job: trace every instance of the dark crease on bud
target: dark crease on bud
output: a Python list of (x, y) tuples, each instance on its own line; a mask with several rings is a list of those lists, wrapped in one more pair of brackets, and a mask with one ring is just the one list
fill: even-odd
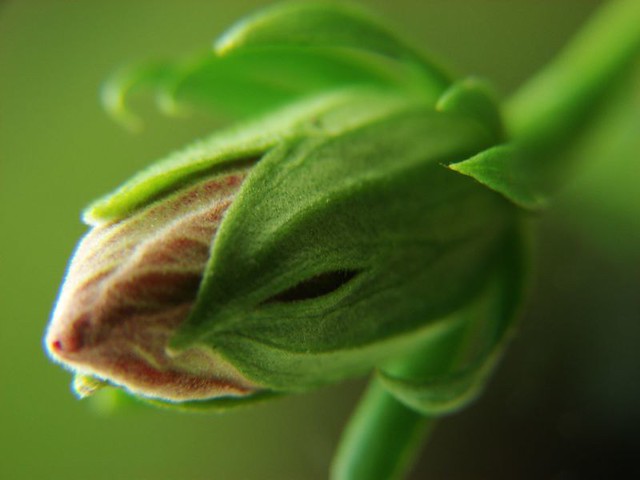
[(70, 266), (46, 338), (47, 349), (52, 357), (83, 375), (94, 376), (124, 387), (135, 394), (174, 401), (196, 400), (224, 396), (243, 396), (255, 392), (259, 387), (248, 380), (230, 364), (206, 348), (192, 348), (178, 353), (167, 350), (168, 341), (190, 313), (209, 257), (210, 247), (223, 217), (247, 175), (249, 166), (202, 179), (138, 211), (125, 219), (96, 226), (81, 240)]

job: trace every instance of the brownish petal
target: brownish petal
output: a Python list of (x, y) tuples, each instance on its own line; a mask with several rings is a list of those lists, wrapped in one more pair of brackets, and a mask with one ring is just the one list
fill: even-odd
[(202, 399), (225, 395), (245, 395), (259, 388), (247, 380), (229, 364), (205, 348), (192, 349), (173, 356), (166, 353), (169, 339), (187, 317), (195, 300), (213, 240), (224, 215), (247, 174), (247, 169), (202, 180), (142, 209), (126, 219), (93, 228), (79, 245), (68, 272), (46, 338), (49, 352), (57, 360), (80, 372), (108, 380), (141, 395), (172, 400)]

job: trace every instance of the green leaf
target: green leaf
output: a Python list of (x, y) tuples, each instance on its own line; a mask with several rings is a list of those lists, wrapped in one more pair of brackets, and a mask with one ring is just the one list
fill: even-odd
[(318, 96), (289, 106), (264, 117), (217, 132), (207, 139), (198, 142), (143, 170), (114, 192), (90, 205), (83, 214), (84, 221), (92, 225), (122, 218), (148, 203), (206, 172), (232, 167), (240, 162), (256, 162), (263, 154), (282, 141), (291, 138), (322, 128), (329, 132), (337, 128), (343, 128), (368, 116), (375, 117), (405, 105), (408, 99), (364, 89), (340, 91)]
[(515, 322), (523, 294), (526, 272), (521, 233), (516, 230), (511, 237), (507, 236), (492, 275), (480, 293), (469, 305), (453, 315), (450, 321), (457, 322), (457, 327), (447, 331), (439, 338), (433, 340), (400, 362), (400, 366), (390, 370), (381, 369), (378, 373), (379, 378), (388, 391), (404, 404), (428, 416), (447, 414), (464, 407), (478, 396), (494, 369), (514, 330)]
[(449, 168), (460, 173), (472, 177), (484, 185), (503, 195), (517, 205), (527, 210), (539, 210), (545, 207), (548, 202), (547, 194), (543, 190), (543, 183), (536, 158), (529, 155), (517, 146), (508, 144), (494, 147), (460, 162), (450, 164)]
[[(392, 352), (402, 351), (416, 337), (410, 335), (454, 310), (476, 290), (486, 276), (487, 264), (515, 214), (511, 205), (495, 193), (441, 166), (485, 148), (491, 141), (485, 129), (465, 117), (416, 108), (364, 123), (349, 130), (292, 141), (273, 150), (255, 167), (221, 225), (192, 316), (173, 342), (175, 348), (201, 343), (210, 346), (248, 376), (277, 389), (305, 388), (369, 369)], [(338, 279), (328, 288), (319, 279)], [(287, 301), (296, 289), (307, 293)]]
[(325, 2), (287, 3), (268, 8), (243, 20), (229, 30), (216, 42), (215, 49), (218, 54), (225, 55), (244, 49), (281, 46), (324, 47), (356, 49), (368, 51), (400, 61), (413, 63), (420, 66), (424, 73), (434, 85), (443, 90), (450, 82), (449, 76), (431, 62), (424, 59), (422, 55), (376, 18), (356, 6)]

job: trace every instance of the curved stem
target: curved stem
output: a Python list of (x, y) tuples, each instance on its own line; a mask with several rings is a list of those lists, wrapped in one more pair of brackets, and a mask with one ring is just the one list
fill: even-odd
[[(402, 479), (410, 469), (420, 450), (422, 444), (435, 425), (437, 418), (426, 416), (406, 406), (394, 398), (385, 388), (376, 374), (353, 415), (343, 435), (332, 465), (331, 480), (379, 480)], [(421, 378), (449, 371), (456, 361), (468, 332), (468, 322), (459, 321), (451, 323), (450, 327), (420, 343), (413, 351), (409, 351), (403, 358), (385, 365), (384, 371), (406, 378)]]
[(565, 143), (577, 132), (617, 79), (629, 69), (640, 53), (640, 0), (613, 0), (606, 3), (555, 59), (520, 89), (511, 99), (506, 107), (506, 121), (513, 139), (525, 143), (536, 151), (549, 151)]
[(378, 379), (374, 378), (365, 395), (351, 419), (344, 433), (333, 463), (330, 480), (386, 480), (403, 478), (412, 464), (421, 444), (433, 427), (434, 421), (406, 407), (393, 398), (380, 384)]

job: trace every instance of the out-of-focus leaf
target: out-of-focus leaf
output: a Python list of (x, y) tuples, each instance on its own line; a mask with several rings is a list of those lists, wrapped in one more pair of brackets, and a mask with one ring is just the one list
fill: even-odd
[(245, 49), (282, 46), (326, 47), (355, 49), (369, 51), (401, 61), (411, 62), (419, 65), (432, 83), (444, 89), (450, 82), (449, 76), (430, 61), (425, 60), (420, 53), (388, 28), (377, 18), (355, 6), (328, 2), (299, 3), (276, 5), (247, 18), (233, 27), (216, 42), (215, 49), (222, 56)]
[(179, 113), (194, 107), (205, 110), (217, 116), (236, 120), (256, 116), (318, 94), (357, 86), (403, 91), (425, 101), (435, 101), (442, 91), (425, 89), (422, 84), (414, 85), (415, 71), (405, 65), (395, 64), (386, 58), (363, 52), (284, 47), (280, 48), (243, 51), (222, 57), (208, 51), (183, 61), (156, 63), (121, 70), (106, 83), (102, 92), (103, 103), (110, 114), (129, 127), (139, 127), (142, 121), (127, 108), (132, 96), (141, 93), (151, 93), (162, 110), (167, 113)]
[(216, 52), (207, 52), (183, 61), (154, 63), (121, 70), (106, 83), (102, 92), (103, 102), (108, 112), (131, 129), (141, 127), (140, 119), (128, 109), (129, 97), (141, 92), (151, 92), (162, 109), (168, 113), (181, 112), (186, 106), (204, 108), (223, 118), (238, 119), (254, 116), (319, 93), (356, 86), (375, 86), (385, 89), (398, 89), (421, 100), (435, 101), (450, 83), (449, 78), (430, 62), (424, 61), (418, 53), (368, 14), (353, 6), (307, 3), (274, 7), (246, 20), (232, 29), (220, 39)]

